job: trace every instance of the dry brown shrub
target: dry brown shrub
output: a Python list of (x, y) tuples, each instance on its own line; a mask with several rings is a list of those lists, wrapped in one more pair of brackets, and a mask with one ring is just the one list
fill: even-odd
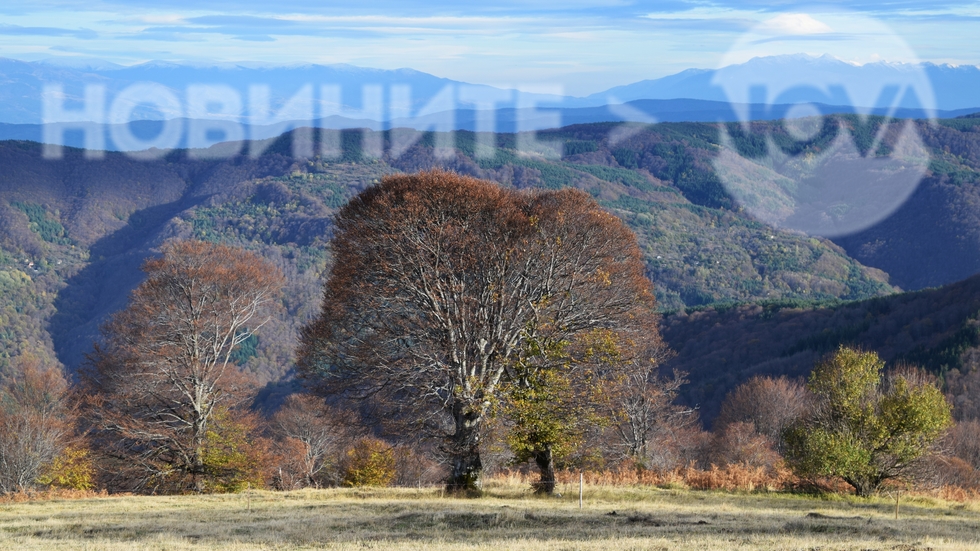
[(976, 469), (980, 469), (980, 420), (973, 420), (959, 421), (949, 432), (949, 445), (954, 455)]
[(816, 477), (812, 478), (795, 478), (790, 481), (785, 489), (795, 493), (824, 494), (848, 494), (853, 493), (853, 488), (842, 479), (830, 477)]
[(801, 415), (807, 404), (807, 392), (800, 382), (781, 377), (776, 379), (757, 376), (739, 386), (727, 395), (723, 403), (718, 417), (715, 421), (715, 429), (722, 429), (731, 423), (753, 423), (757, 431), (779, 446), (784, 429)]
[[(712, 465), (710, 469), (704, 470), (696, 468), (692, 465), (661, 471), (637, 468), (634, 463), (624, 462), (615, 468), (601, 471), (584, 471), (582, 475), (585, 483), (591, 486), (639, 486), (684, 487), (702, 490), (750, 491), (762, 490), (775, 491), (788, 488), (794, 479), (790, 471), (781, 464), (774, 467), (758, 467), (734, 464), (723, 467)], [(558, 484), (573, 485), (579, 482), (579, 472), (566, 470), (555, 473)], [(511, 480), (524, 481), (520, 473), (507, 473)]]
[(713, 464), (709, 470), (703, 470), (688, 468), (683, 471), (685, 485), (695, 489), (735, 491), (754, 491), (758, 490), (773, 491), (784, 489), (793, 478), (791, 472), (781, 465), (775, 467), (755, 466), (740, 464), (729, 464), (722, 468)]
[(967, 489), (957, 486), (943, 486), (930, 493), (941, 499), (948, 501), (953, 501), (963, 503), (980, 501), (980, 490), (975, 488), (971, 489)]
[(767, 470), (773, 468), (782, 462), (782, 458), (776, 450), (774, 441), (769, 437), (758, 432), (754, 423), (750, 422), (733, 422), (724, 426), (715, 432), (710, 442), (708, 452), (709, 464), (726, 465), (738, 465), (762, 468)]
[[(824, 478), (800, 479), (781, 463), (770, 468), (740, 464), (733, 464), (722, 466), (713, 465), (707, 469), (698, 469), (693, 465), (661, 471), (638, 468), (635, 463), (623, 462), (613, 468), (599, 471), (588, 470), (580, 472), (585, 484), (591, 487), (649, 486), (735, 492), (794, 492), (828, 494), (853, 494), (853, 489), (840, 478)], [(892, 490), (910, 496), (926, 497), (959, 502), (969, 502), (980, 501), (980, 487), (965, 487), (951, 482), (926, 488), (922, 486), (911, 488), (901, 485), (894, 486)], [(529, 484), (535, 480), (536, 473), (514, 469), (502, 471), (489, 479), (502, 484), (512, 486)], [(564, 470), (556, 472), (557, 485), (574, 488), (579, 484), (580, 471)]]
[(410, 446), (400, 445), (394, 447), (393, 451), (395, 459), (395, 476), (392, 485), (404, 487), (416, 486), (420, 487), (432, 485), (445, 480), (445, 465), (423, 451)]
[(971, 464), (958, 457), (940, 457), (933, 458), (931, 471), (932, 476), (931, 485), (936, 488), (951, 487), (958, 487), (966, 489), (980, 489), (980, 471), (976, 470)]

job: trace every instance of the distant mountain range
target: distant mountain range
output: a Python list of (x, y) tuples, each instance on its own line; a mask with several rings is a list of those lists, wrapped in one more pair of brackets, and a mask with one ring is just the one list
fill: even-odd
[[(527, 129), (546, 129), (558, 126), (604, 122), (652, 123), (657, 122), (735, 122), (740, 120), (740, 112), (749, 113), (752, 121), (780, 120), (791, 114), (795, 104), (736, 104), (718, 101), (690, 99), (640, 99), (621, 104), (574, 108), (530, 109), (502, 108), (493, 113), (493, 128), (500, 133), (512, 133)], [(243, 136), (254, 141), (278, 137), (286, 128), (309, 127), (329, 129), (350, 129), (363, 128), (378, 131), (390, 128), (409, 128), (422, 131), (444, 128), (448, 119), (455, 130), (479, 131), (482, 112), (468, 109), (409, 118), (397, 118), (386, 122), (364, 118), (332, 116), (311, 121), (293, 120), (282, 123), (261, 125), (242, 124)], [(57, 140), (45, 140), (43, 124), (0, 124), (0, 140), (20, 140), (55, 143), (73, 147), (85, 147), (84, 136), (79, 132), (60, 133)], [(911, 119), (936, 118), (953, 118), (977, 114), (978, 109), (964, 109), (931, 113), (919, 108), (888, 108), (880, 107), (861, 111), (869, 114)], [(127, 124), (129, 132), (144, 141), (150, 141), (161, 132), (162, 120), (136, 120)], [(854, 106), (812, 104), (822, 114), (853, 114), (859, 112)], [(113, 152), (134, 149), (113, 142), (114, 125), (104, 125), (105, 149)], [(186, 129), (191, 123), (191, 119), (170, 119)], [(190, 147), (185, 133), (175, 148)], [(209, 140), (208, 145), (227, 140), (224, 134)]]
[[(587, 97), (586, 101), (600, 102), (612, 97), (622, 100), (684, 98), (726, 102), (739, 100), (726, 94), (726, 83), (747, 84), (746, 88), (761, 84), (786, 89), (786, 94), (770, 103), (788, 103), (811, 102), (858, 107), (886, 108), (894, 104), (902, 108), (922, 108), (927, 98), (895, 97), (880, 93), (887, 88), (916, 82), (922, 76), (931, 87), (935, 100), (928, 105), (944, 112), (980, 107), (980, 68), (971, 65), (957, 66), (930, 63), (912, 64), (878, 62), (857, 66), (826, 55), (819, 57), (798, 54), (755, 58), (745, 63), (726, 67), (717, 70), (691, 69), (666, 77), (615, 87)], [(850, 92), (850, 101), (842, 101), (841, 86)], [(862, 101), (857, 98), (875, 98), (870, 101)]]
[[(175, 104), (156, 107), (130, 100), (127, 120), (155, 120), (177, 118), (227, 118), (262, 126), (250, 109), (253, 85), (267, 85), (269, 105), (277, 120), (315, 121), (327, 126), (416, 127), (446, 120), (446, 111), (456, 111), (450, 124), (457, 129), (476, 129), (477, 110), (487, 110), (492, 99), (500, 132), (514, 131), (522, 121), (524, 128), (550, 127), (578, 123), (616, 121), (728, 121), (746, 117), (758, 120), (781, 118), (789, 106), (803, 102), (819, 104), (821, 113), (867, 111), (906, 117), (927, 116), (926, 108), (938, 108), (940, 117), (957, 116), (980, 110), (980, 71), (977, 67), (924, 64), (875, 63), (858, 66), (827, 56), (815, 57), (800, 54), (759, 58), (716, 70), (691, 69), (666, 77), (616, 87), (581, 98), (549, 93), (528, 93), (460, 82), (409, 69), (383, 70), (344, 65), (309, 65), (281, 67), (238, 65), (190, 66), (156, 61), (127, 67), (91, 60), (80, 62), (57, 60), (27, 62), (0, 58), (0, 123), (32, 125), (42, 123), (42, 93), (47, 85), (62, 85), (66, 110), (82, 106), (85, 84), (97, 84), (106, 89), (106, 113), (122, 91), (137, 83), (155, 83), (179, 100)], [(189, 85), (221, 85), (238, 97), (219, 112), (191, 113), (184, 104)], [(308, 86), (313, 108), (309, 113), (289, 103)], [(4, 127), (0, 138), (32, 135), (33, 129)], [(534, 107), (557, 109), (561, 124), (553, 124), (556, 112), (538, 111)], [(339, 87), (339, 97), (321, 89), (323, 85)], [(933, 99), (920, 86), (931, 85)], [(911, 83), (917, 94), (904, 93)]]

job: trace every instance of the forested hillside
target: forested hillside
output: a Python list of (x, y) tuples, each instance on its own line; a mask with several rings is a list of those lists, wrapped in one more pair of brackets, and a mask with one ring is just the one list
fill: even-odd
[[(426, 134), (399, 156), (361, 157), (359, 132), (344, 133), (340, 158), (292, 159), (289, 135), (282, 137), (260, 158), (237, 157), (218, 161), (192, 161), (180, 150), (158, 162), (141, 162), (111, 152), (99, 161), (85, 160), (82, 151), (69, 149), (63, 161), (42, 160), (38, 143), (0, 142), (0, 317), (0, 368), (6, 369), (8, 357), (27, 352), (77, 367), (97, 336), (98, 324), (120, 307), (141, 276), (138, 266), (165, 238), (194, 237), (242, 245), (280, 265), (289, 281), (283, 311), (258, 341), (249, 342), (237, 359), (266, 381), (279, 380), (291, 369), (297, 331), (318, 307), (322, 277), (328, 264), (331, 217), (349, 197), (389, 173), (439, 166), (519, 188), (572, 186), (588, 191), (638, 233), (662, 311), (675, 312), (698, 306), (780, 300), (859, 300), (893, 293), (883, 266), (900, 275), (891, 282), (905, 288), (949, 282), (980, 271), (980, 211), (963, 207), (978, 194), (976, 126), (954, 120), (936, 128), (922, 127), (936, 153), (932, 172), (909, 204), (894, 216), (929, 218), (928, 232), (890, 219), (862, 234), (835, 242), (777, 230), (750, 218), (732, 203), (712, 170), (711, 159), (718, 149), (718, 128), (707, 124), (665, 124), (636, 128), (610, 145), (615, 126), (604, 124), (581, 125), (540, 133), (539, 140), (561, 143), (565, 153), (560, 159), (518, 152), (514, 135), (500, 135), (492, 157), (477, 156), (474, 134), (457, 132), (457, 150), (449, 160), (435, 157), (433, 134)], [(914, 250), (928, 251), (937, 261), (925, 263), (914, 257)], [(740, 147), (752, 146), (752, 135), (741, 137)], [(783, 133), (776, 122), (765, 131)], [(670, 318), (671, 332), (683, 317)]]
[(912, 197), (898, 210), (884, 221), (864, 231), (835, 240), (855, 259), (886, 271), (894, 285), (911, 290), (942, 285), (963, 279), (980, 272), (980, 118), (963, 118), (942, 121), (936, 126), (921, 124), (919, 130), (932, 155), (929, 172)]
[(712, 307), (669, 315), (664, 318), (664, 337), (677, 354), (664, 368), (688, 371), (691, 383), (683, 389), (683, 401), (700, 407), (703, 419), (713, 419), (723, 398), (731, 389), (756, 375), (805, 377), (820, 358), (843, 344), (876, 351), (886, 362), (899, 361), (921, 366), (962, 388), (949, 390), (974, 403), (980, 389), (980, 275), (940, 288), (843, 303), (810, 303), (799, 301), (765, 301), (755, 304)]

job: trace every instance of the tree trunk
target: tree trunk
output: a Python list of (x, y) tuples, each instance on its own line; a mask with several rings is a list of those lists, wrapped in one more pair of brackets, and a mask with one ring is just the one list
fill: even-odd
[(882, 481), (872, 477), (848, 477), (844, 480), (855, 488), (855, 494), (860, 497), (868, 497), (874, 495), (877, 491)]
[(194, 450), (191, 467), (192, 483), (194, 491), (198, 493), (203, 493), (206, 488), (204, 456), (205, 440), (205, 433), (202, 427), (202, 424), (199, 419), (194, 422)]
[(196, 456), (191, 469), (192, 482), (193, 490), (197, 493), (202, 493), (206, 490), (205, 477), (205, 471), (201, 450), (197, 450)]
[(534, 485), (535, 493), (549, 495), (553, 495), (556, 484), (554, 458), (551, 444), (546, 444), (543, 450), (539, 451), (534, 454), (534, 459), (540, 470), (540, 480)]
[(451, 471), (446, 487), (447, 492), (477, 495), (481, 493), (482, 462), (481, 460), (479, 436), (482, 420), (481, 413), (464, 412), (463, 404), (457, 403), (453, 408), (455, 424), (455, 431), (450, 441)]

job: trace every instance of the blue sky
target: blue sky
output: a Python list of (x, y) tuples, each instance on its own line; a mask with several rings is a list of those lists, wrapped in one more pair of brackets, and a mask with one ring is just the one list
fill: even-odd
[(367, 0), (336, 2), (293, 0), (152, 1), (148, 0), (3, 0), (0, 4), (0, 57), (30, 60), (56, 56), (97, 58), (127, 65), (155, 59), (179, 62), (254, 62), (278, 65), (305, 63), (344, 63), (388, 69), (407, 67), (458, 80), (496, 85), (560, 85), (568, 94), (583, 95), (617, 85), (668, 75), (690, 67), (711, 68), (750, 55), (790, 53), (831, 54), (857, 64), (880, 60), (897, 62), (920, 61), (980, 65), (980, 2), (833, 1), (813, 6), (778, 0), (636, 2), (624, 0), (565, 0), (558, 2), (475, 2)]

